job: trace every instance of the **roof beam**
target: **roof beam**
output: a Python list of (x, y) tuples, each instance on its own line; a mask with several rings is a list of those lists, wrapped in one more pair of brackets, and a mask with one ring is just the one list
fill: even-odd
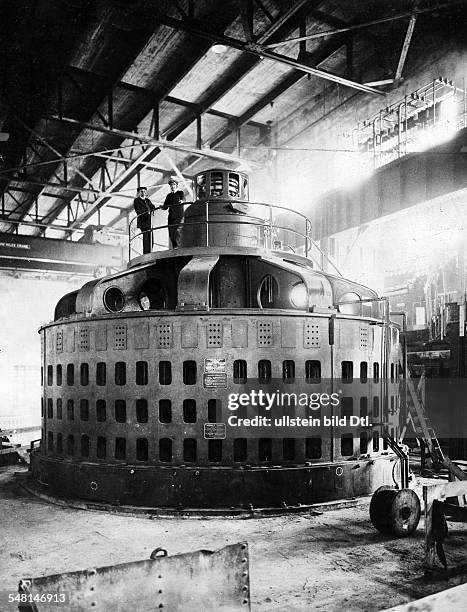
[(156, 17), (163, 24), (178, 30), (182, 30), (213, 42), (223, 44), (245, 52), (278, 62), (300, 71), (356, 89), (368, 93), (379, 95), (383, 95), (385, 93), (368, 86), (317, 68), (312, 67), (292, 58), (270, 51), (264, 46), (257, 43), (241, 41), (228, 36), (202, 30), (192, 23), (176, 19), (166, 16)]

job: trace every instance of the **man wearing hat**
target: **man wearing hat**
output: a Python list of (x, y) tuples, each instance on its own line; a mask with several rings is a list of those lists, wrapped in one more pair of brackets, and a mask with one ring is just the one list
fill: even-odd
[(150, 253), (152, 249), (153, 239), (151, 228), (151, 219), (152, 211), (156, 210), (156, 208), (148, 197), (148, 195), (146, 187), (139, 187), (137, 190), (137, 197), (135, 198), (133, 203), (134, 209), (138, 216), (137, 219), (137, 227), (141, 230), (143, 241), (143, 253)]
[(166, 197), (164, 203), (160, 208), (163, 210), (168, 210), (168, 224), (169, 236), (172, 248), (177, 248), (179, 244), (180, 238), (181, 223), (183, 222), (184, 214), (184, 210), (183, 206), (185, 197), (183, 191), (177, 190), (178, 182), (172, 178), (168, 181), (171, 191)]

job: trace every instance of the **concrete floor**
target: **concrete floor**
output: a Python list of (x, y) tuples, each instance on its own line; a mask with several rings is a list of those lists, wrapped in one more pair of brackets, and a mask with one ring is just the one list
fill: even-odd
[[(386, 537), (375, 531), (369, 520), (368, 502), (354, 507), (330, 511), (318, 516), (308, 514), (244, 520), (218, 519), (156, 519), (71, 509), (49, 504), (30, 495), (21, 488), (13, 473), (24, 468), (0, 467), (0, 589), (16, 591), (18, 580), (23, 577), (32, 577), (144, 559), (158, 546), (166, 548), (170, 554), (206, 549), (214, 550), (228, 544), (245, 540), (249, 542), (250, 564), (251, 608), (253, 612), (319, 610), (330, 612), (375, 611), (413, 600), (467, 581), (467, 575), (436, 582), (427, 582), (423, 577), (423, 527), (422, 523), (413, 537), (402, 539)], [(458, 523), (450, 523), (450, 532), (445, 548), (450, 566), (467, 563), (467, 528)]]

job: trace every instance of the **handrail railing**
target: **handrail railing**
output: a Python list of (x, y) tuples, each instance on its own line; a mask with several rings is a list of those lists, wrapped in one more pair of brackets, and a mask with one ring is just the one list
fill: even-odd
[[(210, 213), (208, 204), (218, 204), (219, 200), (207, 200), (204, 204), (204, 210), (205, 218), (200, 221), (186, 219), (178, 223), (167, 224), (153, 227), (147, 230), (141, 230), (136, 226), (138, 217), (148, 214), (143, 213), (132, 218), (129, 225), (129, 259), (142, 253), (135, 246), (135, 239), (149, 232), (152, 234), (152, 244), (160, 249), (170, 248), (166, 242), (162, 243), (155, 239), (156, 232), (175, 227), (204, 226), (206, 230), (203, 234), (205, 247), (211, 246), (209, 228), (226, 224), (245, 225), (258, 228), (258, 245), (262, 248), (273, 250), (284, 250), (303, 255), (312, 261), (322, 271), (331, 269), (331, 273), (342, 276), (340, 272), (335, 265), (318, 245), (311, 239), (311, 223), (305, 215), (297, 211), (293, 211), (286, 207), (259, 202), (247, 203), (249, 210), (245, 213), (238, 212), (236, 217), (232, 215), (224, 220), (211, 220), (212, 215), (217, 216), (223, 213)], [(276, 211), (283, 211), (294, 218), (298, 218), (304, 225), (303, 232), (297, 229), (283, 224), (283, 220), (274, 221), (274, 217), (278, 216)], [(259, 216), (255, 213), (255, 207), (262, 207), (267, 209), (267, 215)], [(296, 239), (290, 241), (290, 245), (286, 239), (288, 233)]]

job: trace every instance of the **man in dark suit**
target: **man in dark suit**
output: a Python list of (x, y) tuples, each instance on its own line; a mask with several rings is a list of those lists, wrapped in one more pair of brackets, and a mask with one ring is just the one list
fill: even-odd
[(184, 214), (184, 210), (183, 206), (185, 197), (183, 191), (177, 190), (178, 184), (176, 180), (172, 179), (168, 181), (171, 191), (166, 197), (164, 203), (160, 208), (163, 210), (168, 210), (168, 214), (169, 236), (172, 248), (176, 248), (179, 246), (181, 225), (183, 222)]
[(137, 191), (137, 197), (135, 198), (133, 203), (134, 209), (138, 216), (137, 219), (137, 227), (141, 230), (143, 241), (143, 254), (150, 253), (152, 249), (153, 240), (151, 228), (151, 219), (152, 211), (156, 210), (156, 208), (148, 197), (147, 189), (144, 187), (139, 187)]

